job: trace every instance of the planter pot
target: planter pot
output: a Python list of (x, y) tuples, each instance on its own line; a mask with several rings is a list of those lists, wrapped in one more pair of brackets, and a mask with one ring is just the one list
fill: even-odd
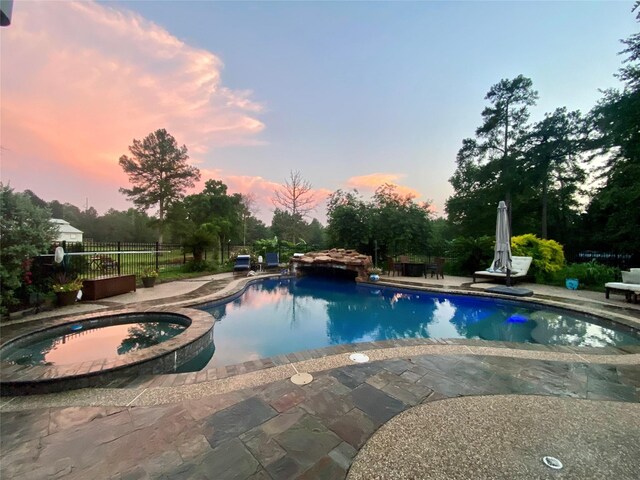
[(145, 288), (150, 288), (154, 287), (156, 279), (156, 277), (142, 277), (142, 282)]
[(379, 281), (380, 278), (378, 274), (370, 274), (369, 279), (370, 281), (375, 282)]
[(75, 302), (79, 291), (69, 291), (67, 292), (56, 292), (57, 302), (57, 306), (66, 306), (73, 305)]
[(572, 290), (577, 290), (579, 285), (579, 280), (574, 278), (567, 278), (565, 281), (566, 288)]

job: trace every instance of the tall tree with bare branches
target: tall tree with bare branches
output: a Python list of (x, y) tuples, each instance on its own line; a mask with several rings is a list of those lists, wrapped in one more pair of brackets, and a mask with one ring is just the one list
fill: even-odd
[(285, 179), (285, 183), (278, 189), (274, 191), (273, 203), (276, 208), (280, 208), (294, 216), (299, 215), (305, 218), (309, 212), (315, 208), (315, 200), (311, 191), (312, 187), (309, 181), (305, 180), (299, 171), (291, 171), (288, 179)]
[(303, 178), (299, 171), (291, 171), (289, 178), (285, 179), (285, 183), (275, 190), (272, 198), (272, 202), (276, 208), (276, 212), (283, 212), (289, 215), (293, 221), (289, 234), (295, 243), (304, 219), (315, 206), (315, 199), (311, 191), (312, 187), (311, 183)]

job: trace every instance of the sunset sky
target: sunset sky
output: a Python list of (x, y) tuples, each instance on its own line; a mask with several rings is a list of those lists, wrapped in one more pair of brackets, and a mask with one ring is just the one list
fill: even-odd
[[(189, 149), (190, 161), (202, 170), (202, 179), (221, 179), (232, 192), (253, 193), (258, 201), (258, 216), (269, 225), (273, 208), (269, 198), (293, 169), (312, 183), (319, 201), (334, 190), (355, 188), (367, 195), (384, 182), (396, 183), (403, 192), (414, 193), (419, 201), (432, 200), (435, 212), (443, 215), (445, 199), (453, 192), (448, 182), (455, 169), (455, 157), (463, 138), (472, 137), (480, 124), (485, 92), (502, 78), (530, 76), (541, 99), (532, 112), (534, 122), (561, 105), (587, 112), (601, 96), (598, 90), (620, 85), (613, 76), (622, 62), (620, 41), (636, 31), (631, 2), (316, 2), (187, 2), (158, 1), (44, 2), (14, 0), (12, 26), (1, 28), (1, 180), (18, 191), (31, 189), (43, 199), (68, 202), (83, 208), (86, 201), (102, 214), (112, 207), (123, 211), (132, 205), (117, 189), (129, 184), (117, 161), (133, 141), (163, 127)], [(322, 201), (313, 215), (325, 222), (325, 208)]]

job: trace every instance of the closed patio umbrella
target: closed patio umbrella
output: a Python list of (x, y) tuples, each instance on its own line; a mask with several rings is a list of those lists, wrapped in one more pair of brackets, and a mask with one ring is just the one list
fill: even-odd
[(500, 201), (497, 210), (496, 237), (494, 259), (492, 266), (492, 270), (504, 272), (507, 274), (507, 285), (510, 285), (510, 277), (512, 266), (512, 258), (510, 244), (510, 234), (507, 207), (504, 201)]

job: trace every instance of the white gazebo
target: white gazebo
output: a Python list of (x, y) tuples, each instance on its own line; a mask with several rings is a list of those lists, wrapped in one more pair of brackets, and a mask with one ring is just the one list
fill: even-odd
[(57, 235), (55, 241), (62, 242), (60, 241), (75, 242), (83, 242), (83, 232), (76, 228), (70, 225), (70, 223), (65, 220), (61, 219), (51, 218), (49, 221), (57, 227)]

